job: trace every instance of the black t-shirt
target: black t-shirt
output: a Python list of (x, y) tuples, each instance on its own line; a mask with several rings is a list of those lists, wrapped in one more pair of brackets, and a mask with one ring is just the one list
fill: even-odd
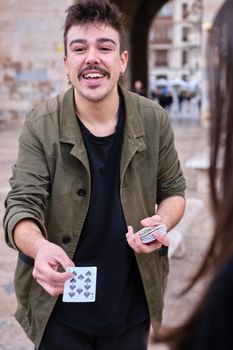
[(104, 137), (96, 137), (79, 121), (89, 160), (91, 175), (91, 192), (90, 205), (74, 258), (75, 266), (97, 266), (96, 302), (90, 303), (63, 303), (61, 297), (59, 298), (52, 315), (59, 321), (77, 329), (97, 335), (108, 335), (120, 332), (148, 318), (148, 308), (140, 275), (133, 250), (129, 247), (125, 236), (127, 229), (120, 198), (120, 162), (124, 128), (124, 106), (122, 101), (118, 113), (118, 122), (115, 133)]

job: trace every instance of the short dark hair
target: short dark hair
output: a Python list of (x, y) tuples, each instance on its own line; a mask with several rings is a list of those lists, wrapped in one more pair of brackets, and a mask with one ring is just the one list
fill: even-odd
[(75, 4), (70, 6), (66, 11), (67, 15), (64, 26), (64, 44), (65, 56), (67, 53), (67, 34), (70, 28), (74, 25), (79, 25), (93, 23), (99, 23), (108, 25), (115, 29), (119, 33), (120, 39), (120, 51), (123, 52), (126, 46), (125, 31), (123, 23), (123, 15), (115, 4), (111, 3), (106, 0), (81, 0)]

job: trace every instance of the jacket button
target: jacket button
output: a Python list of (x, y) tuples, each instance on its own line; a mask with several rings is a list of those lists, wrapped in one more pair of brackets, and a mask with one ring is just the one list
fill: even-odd
[(65, 236), (62, 241), (64, 244), (68, 244), (71, 240), (71, 238), (67, 236)]
[(86, 190), (84, 189), (79, 189), (77, 192), (78, 195), (81, 196), (85, 196), (86, 194)]

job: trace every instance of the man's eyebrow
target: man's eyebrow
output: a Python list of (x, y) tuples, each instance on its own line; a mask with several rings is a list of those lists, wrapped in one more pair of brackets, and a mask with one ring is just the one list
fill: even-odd
[(87, 42), (85, 39), (74, 39), (76, 40), (72, 40), (69, 45), (69, 46), (73, 46), (71, 45), (79, 43), (83, 44)]
[[(105, 37), (97, 39), (97, 42), (100, 43), (104, 43), (109, 42), (113, 44), (115, 45), (113, 46), (116, 46), (116, 42), (113, 40), (109, 38), (103, 38)], [(83, 39), (75, 39), (71, 41), (69, 45), (70, 46), (72, 46), (74, 44), (79, 44), (77, 43), (83, 44), (87, 43), (87, 40)]]
[(100, 38), (97, 40), (99, 43), (103, 43), (108, 42), (113, 43), (116, 47), (116, 42), (113, 40), (109, 38)]

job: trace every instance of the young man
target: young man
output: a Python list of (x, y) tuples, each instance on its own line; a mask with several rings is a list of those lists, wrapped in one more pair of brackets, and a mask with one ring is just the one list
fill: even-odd
[[(158, 106), (146, 99), (125, 90), (118, 85), (119, 76), (126, 71), (128, 56), (124, 43), (124, 34), (118, 8), (104, 0), (85, 0), (68, 8), (64, 31), (65, 55), (64, 63), (72, 86), (66, 93), (39, 106), (32, 111), (25, 122), (20, 139), (18, 161), (14, 167), (11, 182), (12, 188), (6, 200), (6, 211), (4, 221), (7, 243), (20, 251), (15, 276), (15, 285), (18, 302), (16, 318), (39, 350), (67, 349), (114, 350), (146, 350), (150, 320), (160, 322), (163, 306), (163, 296), (168, 270), (167, 246), (169, 242), (167, 237), (157, 234), (156, 240), (149, 244), (143, 244), (138, 234), (133, 234), (143, 226), (155, 226), (161, 223), (165, 224), (169, 230), (177, 224), (184, 212), (184, 181), (173, 142), (173, 136), (166, 113)], [(86, 267), (97, 266), (96, 298), (94, 302), (63, 302), (62, 295), (65, 281), (71, 278), (72, 274), (63, 270), (73, 266)], [(155, 205), (159, 208), (155, 214)]]

